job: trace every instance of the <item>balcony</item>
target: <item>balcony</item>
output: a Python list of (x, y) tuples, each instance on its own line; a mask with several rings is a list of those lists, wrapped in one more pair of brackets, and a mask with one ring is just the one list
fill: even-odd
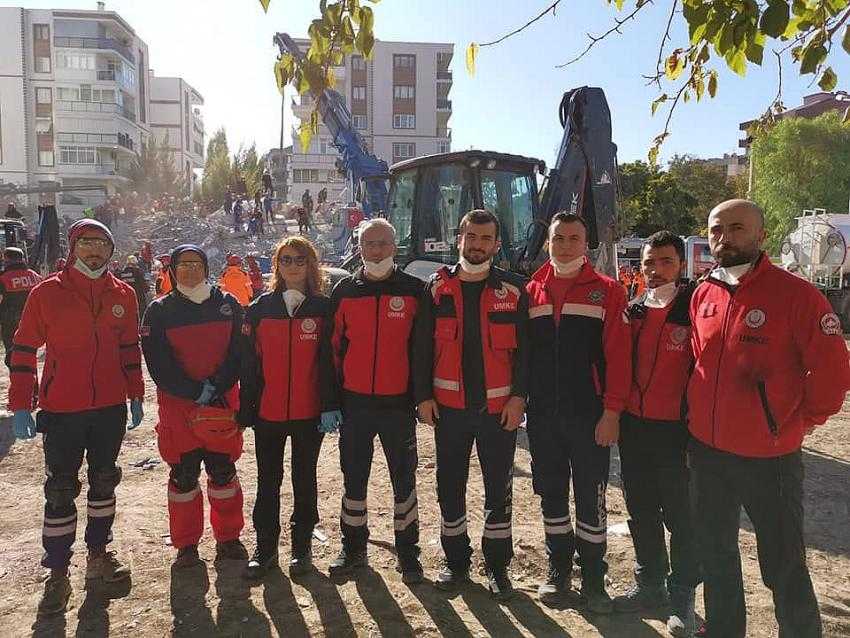
[(438, 127), (436, 131), (436, 137), (440, 138), (451, 139), (452, 137), (452, 132), (451, 128)]
[(437, 98), (437, 110), (448, 111), (452, 111), (452, 104), (451, 100)]
[(91, 164), (83, 163), (58, 163), (59, 172), (67, 174), (78, 175), (119, 176), (117, 168), (114, 163)]
[(436, 73), (437, 80), (443, 80), (452, 81), (453, 78), (452, 71), (448, 70), (438, 70)]
[(97, 80), (102, 81), (116, 81), (116, 75), (114, 70), (97, 70)]
[(133, 140), (130, 136), (123, 133), (114, 134), (110, 133), (71, 133), (59, 132), (56, 136), (57, 144), (90, 145), (101, 147), (121, 147), (134, 152), (134, 144)]
[(73, 112), (85, 112), (106, 113), (121, 114), (123, 109), (121, 105), (115, 103), (101, 102), (75, 101), (56, 101), (56, 111)]
[(136, 63), (135, 56), (127, 46), (117, 40), (109, 38), (73, 37), (64, 37), (56, 36), (54, 39), (54, 46), (58, 48), (102, 49), (115, 51), (133, 64)]

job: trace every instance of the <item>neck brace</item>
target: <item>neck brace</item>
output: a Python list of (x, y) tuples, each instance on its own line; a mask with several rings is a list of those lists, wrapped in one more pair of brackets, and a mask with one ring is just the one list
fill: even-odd
[(91, 269), (80, 259), (78, 258), (73, 261), (73, 267), (78, 271), (88, 278), (94, 280), (99, 278), (106, 272), (108, 264), (104, 264), (104, 266), (96, 270)]
[(177, 284), (176, 288), (181, 294), (194, 303), (200, 304), (210, 298), (211, 292), (211, 285), (205, 281), (193, 287), (187, 287)]
[(735, 266), (725, 267), (719, 267), (712, 271), (711, 277), (730, 285), (734, 286), (739, 284), (741, 279), (746, 273), (750, 271), (753, 265), (752, 262)]
[(392, 269), (394, 264), (394, 261), (392, 255), (378, 262), (374, 262), (364, 261), (363, 267), (366, 274), (370, 277), (379, 279), (388, 275)]
[(283, 292), (283, 298), (289, 315), (293, 317), (297, 309), (306, 297), (305, 294), (298, 290), (294, 289), (288, 289)]
[(648, 289), (645, 301), (645, 305), (650, 308), (665, 308), (673, 301), (676, 296), (678, 288), (676, 282), (671, 282), (658, 287)]
[(489, 272), (491, 265), (491, 258), (480, 264), (473, 264), (461, 256), (459, 260), (460, 265), (463, 270), (464, 271), (469, 274), (479, 274)]
[(549, 258), (556, 276), (556, 277), (565, 278), (571, 277), (576, 275), (584, 264), (586, 260), (585, 255), (567, 262), (560, 262), (553, 258)]

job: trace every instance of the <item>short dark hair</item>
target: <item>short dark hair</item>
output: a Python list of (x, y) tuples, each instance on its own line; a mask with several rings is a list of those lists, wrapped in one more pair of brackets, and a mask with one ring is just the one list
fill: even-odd
[(685, 245), (683, 240), (679, 236), (668, 230), (662, 230), (656, 232), (647, 238), (641, 250), (641, 256), (645, 247), (659, 248), (666, 246), (673, 246), (681, 261), (685, 262)]
[(483, 209), (474, 209), (464, 215), (459, 224), (458, 233), (463, 234), (465, 227), (469, 224), (481, 225), (491, 223), (495, 225), (495, 238), (499, 240), (500, 234), (500, 223), (498, 217), (490, 211)]
[(557, 223), (578, 223), (582, 225), (586, 232), (588, 229), (587, 224), (583, 217), (577, 213), (575, 213), (564, 211), (559, 211), (551, 219), (549, 225), (549, 230)]

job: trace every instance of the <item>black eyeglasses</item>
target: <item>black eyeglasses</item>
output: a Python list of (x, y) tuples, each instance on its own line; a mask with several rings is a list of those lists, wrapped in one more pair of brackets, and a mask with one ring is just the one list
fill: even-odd
[(294, 257), (286, 255), (284, 255), (279, 258), (280, 265), (289, 266), (293, 264), (300, 266), (304, 266), (307, 262), (307, 256), (298, 256)]

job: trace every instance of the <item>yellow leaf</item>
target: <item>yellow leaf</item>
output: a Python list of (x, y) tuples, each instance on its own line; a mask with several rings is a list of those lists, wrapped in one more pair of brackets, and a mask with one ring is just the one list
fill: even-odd
[(686, 57), (673, 53), (667, 59), (665, 63), (665, 74), (668, 80), (675, 80), (680, 76), (685, 67), (686, 61)]
[(624, 4), (624, 0), (615, 0), (615, 4), (618, 11), (622, 10)]
[(303, 153), (307, 153), (313, 134), (311, 125), (309, 120), (308, 120), (301, 123), (298, 135), (302, 150)]
[(474, 76), (476, 71), (475, 64), (477, 55), (479, 47), (479, 45), (475, 43), (470, 43), (467, 48), (466, 53), (466, 67), (468, 72), (470, 76)]
[(329, 88), (334, 89), (336, 85), (336, 76), (332, 67), (329, 67), (327, 73), (326, 78), (327, 84)]
[(268, 8), (270, 4), (271, 0), (259, 0), (261, 5), (266, 13), (268, 12)]

